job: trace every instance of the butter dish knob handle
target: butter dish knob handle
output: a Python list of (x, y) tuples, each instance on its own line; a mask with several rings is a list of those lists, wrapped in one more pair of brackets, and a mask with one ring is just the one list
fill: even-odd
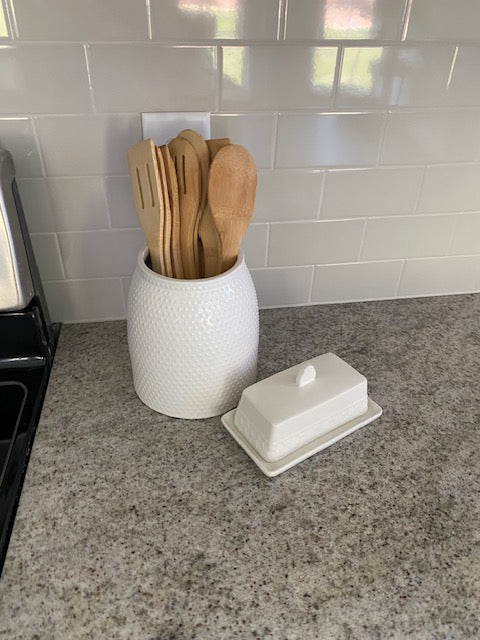
[(316, 379), (316, 371), (313, 365), (303, 365), (296, 375), (295, 383), (298, 387), (302, 387), (312, 382)]

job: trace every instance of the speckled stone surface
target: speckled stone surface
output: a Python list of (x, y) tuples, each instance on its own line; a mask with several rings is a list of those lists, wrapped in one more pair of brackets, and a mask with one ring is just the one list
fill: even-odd
[(132, 388), (124, 322), (64, 326), (0, 585), (0, 636), (9, 639), (121, 639), (138, 640), (255, 638), (304, 640), (471, 639), (480, 637), (480, 365), (480, 294), (433, 298), (270, 310), (261, 312), (259, 379), (323, 352), (333, 351), (368, 377), (370, 396), (384, 408), (380, 419), (274, 479), (266, 479), (223, 428), (219, 418), (198, 421), (176, 420), (154, 413), (137, 399)]

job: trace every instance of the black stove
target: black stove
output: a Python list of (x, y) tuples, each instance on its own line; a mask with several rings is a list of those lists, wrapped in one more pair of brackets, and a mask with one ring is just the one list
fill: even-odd
[(24, 477), (47, 386), (60, 329), (60, 325), (51, 322), (28, 232), (15, 178), (14, 164), (11, 155), (5, 150), (0, 148), (0, 573), (3, 566)]

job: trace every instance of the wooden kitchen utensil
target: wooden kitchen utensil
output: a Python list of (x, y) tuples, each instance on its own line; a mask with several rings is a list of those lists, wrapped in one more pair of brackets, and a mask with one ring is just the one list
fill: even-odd
[(171, 218), (172, 222), (171, 241), (171, 246), (170, 246), (172, 262), (173, 272), (174, 277), (184, 279), (184, 273), (180, 248), (180, 216), (177, 177), (171, 155), (166, 144), (159, 147), (162, 157), (166, 175), (167, 188), (169, 199)]
[(207, 200), (208, 180), (210, 161), (209, 149), (206, 142), (201, 135), (191, 129), (187, 129), (179, 132), (178, 137), (188, 140), (192, 145), (199, 159), (201, 170), (201, 194), (200, 209), (198, 218), (199, 222), (197, 231), (201, 242), (200, 252), (201, 274), (204, 277), (211, 277), (217, 275), (221, 270), (221, 247), (219, 235), (214, 223), (210, 209)]
[(174, 277), (171, 252), (172, 220), (169, 196), (165, 168), (162, 153), (158, 146), (156, 149), (156, 154), (161, 186), (160, 195), (162, 196), (164, 209), (164, 222), (163, 245), (163, 250), (165, 270), (165, 275), (169, 277)]
[(146, 139), (129, 148), (127, 154), (132, 190), (137, 214), (145, 236), (150, 255), (152, 270), (165, 276), (165, 266), (163, 249), (164, 217), (163, 199), (160, 189), (160, 179), (155, 146), (151, 139)]
[(214, 221), (221, 240), (222, 250), (222, 272), (232, 267), (236, 260), (239, 248), (251, 218), (253, 212), (257, 180), (256, 167), (252, 157), (246, 149), (240, 145), (230, 144), (220, 149), (215, 156), (210, 167), (208, 191), (208, 198)]
[(207, 146), (209, 151), (210, 159), (210, 163), (211, 163), (217, 152), (222, 148), (231, 142), (230, 138), (218, 138), (214, 139), (210, 139), (206, 140)]
[(185, 278), (190, 279), (200, 277), (198, 269), (198, 251), (197, 220), (201, 196), (201, 173), (199, 160), (192, 146), (187, 140), (180, 138), (174, 138), (167, 144), (171, 154), (177, 176), (179, 199), (180, 223), (180, 249)]

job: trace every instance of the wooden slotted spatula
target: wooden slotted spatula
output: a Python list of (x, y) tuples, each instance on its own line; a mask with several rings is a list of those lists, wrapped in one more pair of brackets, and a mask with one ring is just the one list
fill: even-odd
[(171, 217), (171, 231), (170, 248), (173, 272), (174, 277), (184, 279), (184, 274), (180, 246), (180, 215), (177, 178), (174, 165), (167, 145), (163, 145), (159, 148), (162, 155), (166, 176), (167, 188), (169, 200)]
[(164, 216), (163, 199), (160, 186), (160, 179), (155, 146), (151, 139), (146, 139), (129, 148), (127, 154), (133, 196), (137, 214), (145, 236), (150, 255), (152, 270), (165, 276), (165, 265), (163, 247), (164, 225)]
[(158, 146), (156, 148), (156, 154), (161, 186), (160, 193), (163, 201), (164, 215), (163, 252), (165, 271), (165, 275), (169, 277), (173, 277), (173, 269), (171, 253), (172, 220), (166, 175), (166, 172), (161, 151)]
[(171, 154), (177, 176), (179, 200), (180, 222), (180, 249), (185, 278), (190, 279), (200, 277), (198, 270), (198, 259), (197, 220), (201, 195), (201, 177), (199, 160), (192, 146), (187, 140), (180, 138), (175, 138), (168, 143), (168, 147)]
[(238, 250), (248, 226), (253, 212), (257, 180), (256, 167), (253, 159), (247, 150), (239, 145), (231, 144), (225, 146), (218, 151), (212, 162), (209, 175), (208, 198), (213, 218), (220, 237), (222, 248), (222, 272), (233, 266), (238, 255)]

